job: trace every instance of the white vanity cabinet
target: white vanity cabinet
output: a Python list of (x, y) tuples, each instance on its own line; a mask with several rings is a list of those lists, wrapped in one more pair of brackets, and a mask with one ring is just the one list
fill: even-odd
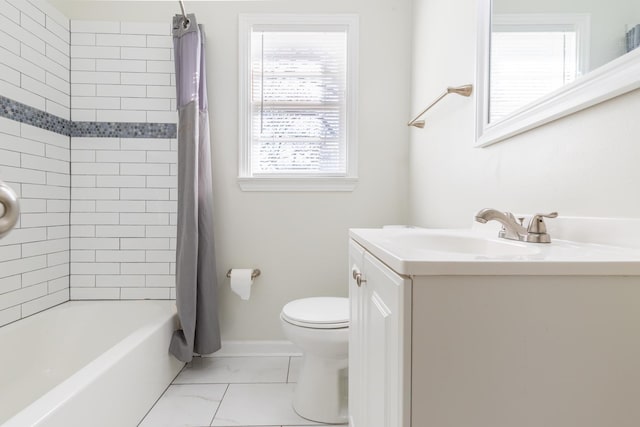
[(349, 391), (350, 427), (394, 427), (409, 426), (410, 378), (410, 362), (411, 280), (398, 275), (354, 242), (350, 242), (350, 271), (349, 292), (351, 308), (350, 340), (349, 345)]
[[(349, 351), (349, 399), (350, 427), (604, 427), (639, 427), (640, 421), (640, 251), (627, 253), (617, 248), (557, 241), (547, 246), (515, 244), (457, 231), (425, 230), (351, 229), (349, 284), (351, 315)], [(440, 245), (431, 250), (430, 241)]]

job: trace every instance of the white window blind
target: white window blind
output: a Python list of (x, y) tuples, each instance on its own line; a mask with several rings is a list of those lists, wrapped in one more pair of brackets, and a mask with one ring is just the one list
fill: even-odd
[(528, 104), (574, 80), (578, 74), (577, 36), (575, 31), (493, 31), (491, 38), (491, 61), (489, 123), (494, 122)]
[(347, 31), (257, 31), (253, 29), (250, 38), (250, 164), (252, 176), (347, 176)]

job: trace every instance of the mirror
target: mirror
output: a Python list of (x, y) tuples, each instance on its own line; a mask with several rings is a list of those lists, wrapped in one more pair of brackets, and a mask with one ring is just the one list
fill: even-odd
[(489, 145), (640, 87), (640, 33), (640, 3), (636, 0), (615, 0), (609, 3), (598, 0), (539, 0), (534, 2), (522, 0), (479, 0), (478, 20), (477, 117), (476, 145), (481, 147)]

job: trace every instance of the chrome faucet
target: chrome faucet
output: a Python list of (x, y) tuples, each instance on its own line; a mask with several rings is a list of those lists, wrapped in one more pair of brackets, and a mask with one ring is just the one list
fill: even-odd
[(485, 208), (478, 212), (475, 217), (475, 220), (483, 224), (493, 220), (500, 222), (503, 226), (499, 234), (499, 238), (537, 243), (550, 243), (551, 240), (546, 228), (543, 217), (550, 218), (555, 218), (559, 215), (556, 211), (549, 214), (537, 214), (533, 216), (526, 229), (523, 224), (524, 218), (518, 218), (517, 221), (513, 214), (509, 212), (501, 212), (495, 209)]

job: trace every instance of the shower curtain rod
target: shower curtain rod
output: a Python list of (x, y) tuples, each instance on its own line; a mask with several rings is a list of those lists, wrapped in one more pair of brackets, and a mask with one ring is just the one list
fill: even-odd
[(183, 0), (178, 0), (179, 2), (182, 13), (182, 15), (184, 19), (184, 28), (186, 29), (190, 23), (190, 20), (188, 19)]

